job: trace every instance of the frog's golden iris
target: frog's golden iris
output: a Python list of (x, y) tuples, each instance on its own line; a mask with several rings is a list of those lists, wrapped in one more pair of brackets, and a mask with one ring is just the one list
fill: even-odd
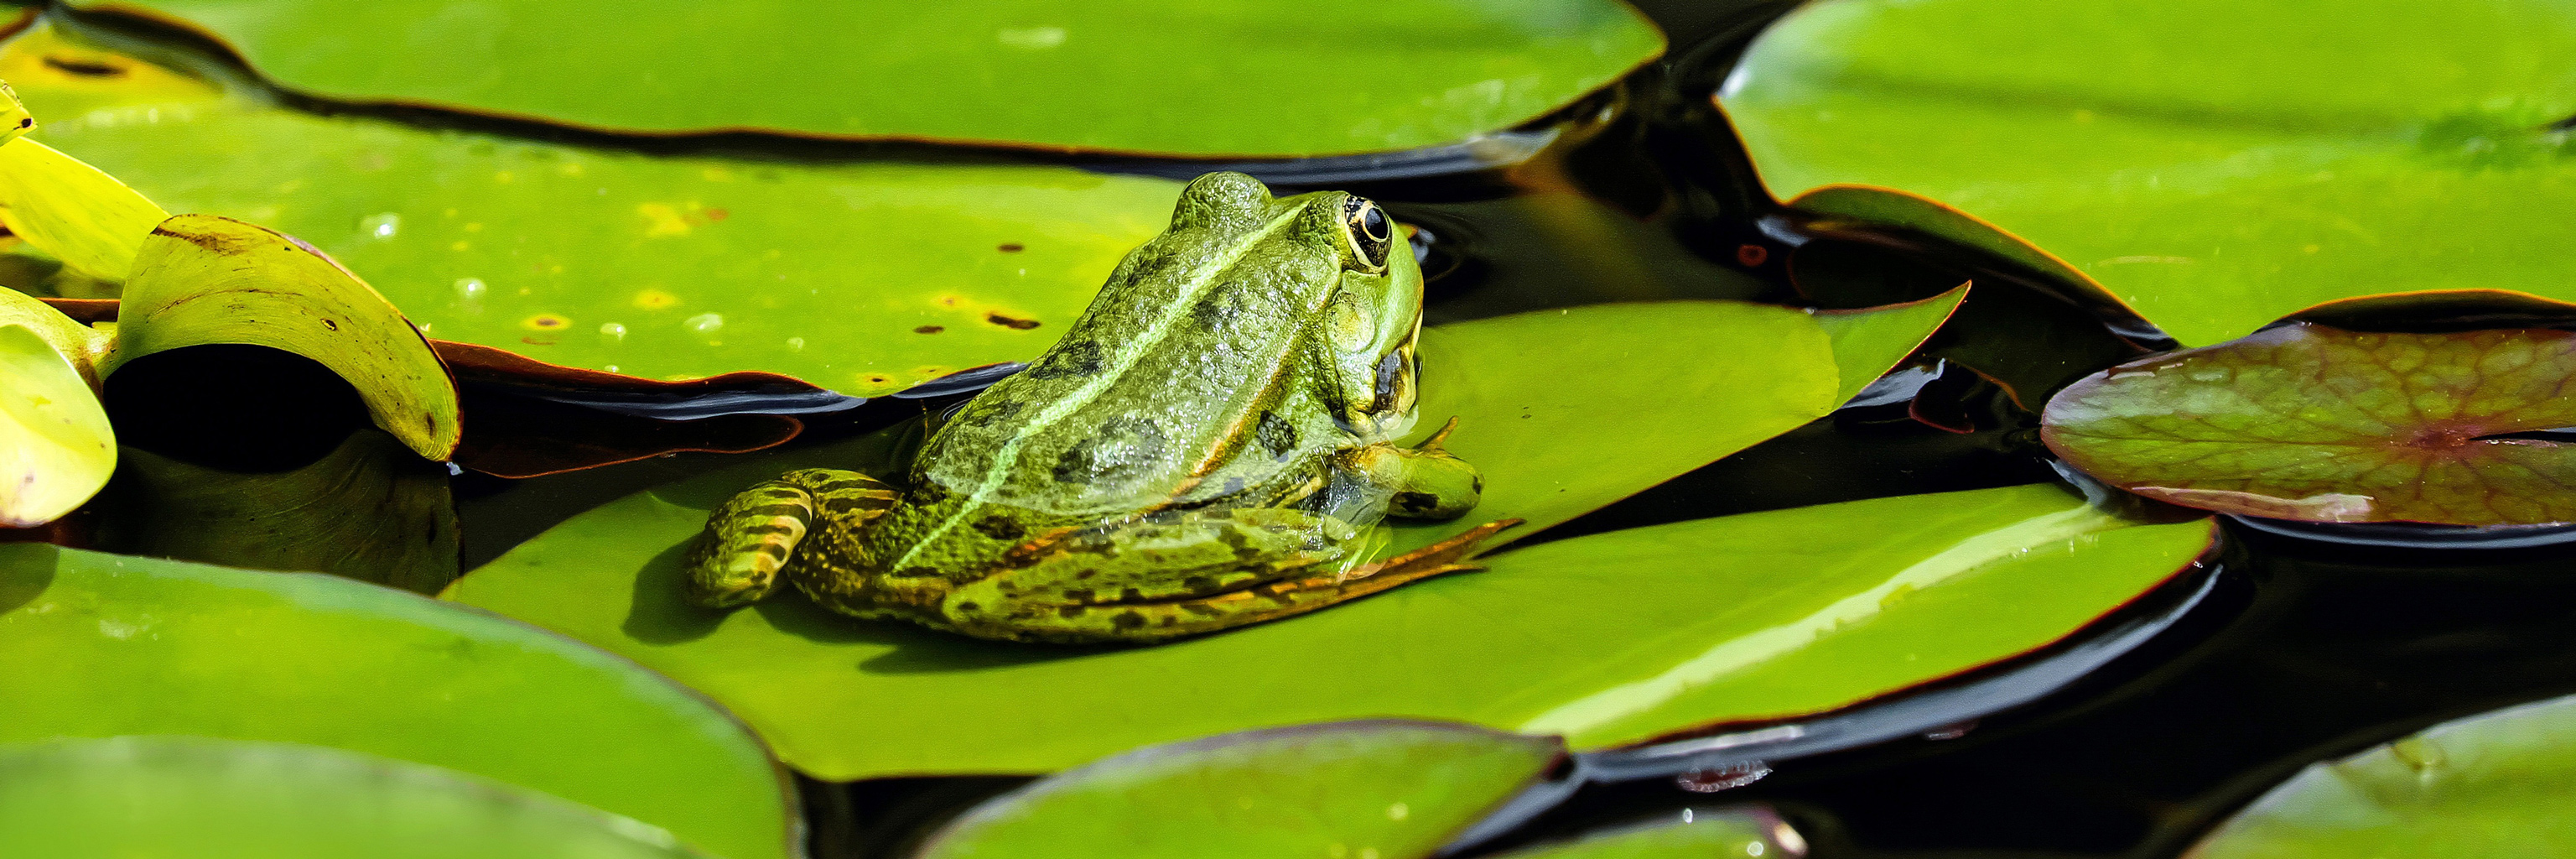
[(926, 440), (901, 489), (857, 472), (821, 469), (794, 472), (747, 490), (718, 507), (688, 559), (690, 598), (709, 607), (741, 606), (788, 580), (827, 608), (866, 618), (898, 618), (979, 637), (1047, 641), (1144, 641), (1201, 633), (1292, 615), (1455, 569), (1465, 548), (1511, 522), (1497, 522), (1405, 557), (1372, 562), (1380, 517), (1455, 518), (1475, 506), (1482, 486), (1475, 469), (1439, 448), (1445, 430), (1413, 448), (1392, 445), (1416, 423), (1414, 356), (1423, 283), (1413, 256), (1398, 249), (1394, 226), (1373, 202), (1337, 191), (1274, 199), (1259, 182), (1238, 173), (1209, 173), (1184, 189), (1168, 230), (1129, 254), (1085, 312), (1045, 354), (965, 405)]

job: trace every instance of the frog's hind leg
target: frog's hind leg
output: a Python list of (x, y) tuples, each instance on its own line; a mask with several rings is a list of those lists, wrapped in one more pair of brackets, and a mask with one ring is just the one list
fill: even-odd
[(885, 484), (859, 472), (833, 469), (806, 469), (788, 473), (732, 496), (710, 513), (707, 525), (684, 559), (686, 596), (692, 603), (713, 608), (730, 608), (756, 601), (767, 595), (794, 561), (796, 549), (815, 527), (857, 528), (879, 516), (894, 503), (897, 493)]
[[(1023, 570), (1015, 582), (953, 598), (984, 602), (982, 617), (952, 615), (962, 631), (985, 637), (1066, 642), (1143, 642), (1211, 632), (1296, 615), (1445, 573), (1475, 568), (1460, 560), (1493, 533), (1518, 524), (1519, 520), (1497, 521), (1426, 548), (1374, 564), (1344, 570), (1337, 550), (1307, 545), (1282, 553), (1277, 550), (1316, 523), (1295, 522), (1296, 517), (1322, 518), (1288, 510), (1240, 510), (1186, 524), (1219, 529), (1220, 540), (1210, 542), (1266, 558), (1260, 563), (1212, 564), (1194, 571), (1168, 563), (1169, 556), (1141, 571), (1150, 575), (1122, 575), (1115, 565), (1095, 566), (1079, 558), (1080, 546), (1069, 547), (1068, 554)], [(1130, 532), (1121, 543), (1119, 555), (1133, 555), (1144, 538)]]
[(1518, 518), (1486, 523), (1465, 533), (1392, 559), (1344, 572), (1278, 580), (1243, 589), (1204, 597), (1124, 607), (1138, 616), (1117, 622), (1156, 632), (1155, 638), (1197, 634), (1302, 614), (1447, 573), (1482, 569), (1463, 559), (1494, 534), (1522, 523)]

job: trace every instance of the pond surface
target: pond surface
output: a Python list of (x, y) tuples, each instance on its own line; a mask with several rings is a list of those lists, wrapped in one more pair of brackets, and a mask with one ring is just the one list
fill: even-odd
[[(2149, 641), (2033, 703), (1955, 723), (1921, 737), (1769, 764), (1767, 776), (1712, 794), (1667, 777), (1588, 787), (1476, 851), (1619, 823), (1750, 801), (1774, 804), (1814, 845), (1813, 856), (2171, 856), (2236, 808), (2312, 761), (2350, 753), (2450, 718), (2576, 690), (2576, 581), (2565, 576), (2562, 549), (2370, 548), (2274, 534), (2229, 521), (2206, 593)], [(728, 152), (807, 164), (859, 157), (1019, 161), (1176, 178), (1223, 166), (1250, 171), (1285, 192), (1331, 188), (1367, 195), (1425, 233), (1416, 240), (1428, 278), (1426, 325), (1607, 302), (1697, 297), (1855, 306), (1931, 296), (1962, 278), (1957, 249), (1904, 249), (1815, 236), (1779, 237), (1739, 147), (1705, 99), (1754, 32), (1793, 3), (1639, 3), (1672, 39), (1671, 60), (1509, 136), (1527, 149), (1500, 155), (1234, 163), (948, 151), (929, 146), (721, 141)], [(2000, 385), (1929, 359), (1899, 373), (1845, 410), (1545, 533), (1543, 541), (1659, 523), (1862, 499), (2057, 481), (2031, 415)], [(264, 471), (318, 460), (365, 424), (363, 408), (331, 383), (247, 386), (173, 353), (130, 367), (108, 391), (117, 424), (221, 430), (128, 437), (128, 443), (213, 466)], [(513, 480), (460, 472), (447, 481), (461, 546), (446, 575), (473, 569), (567, 518), (638, 490), (733, 463), (725, 454), (683, 453), (577, 473)], [(816, 857), (894, 856), (950, 816), (1025, 779), (962, 777), (801, 783)], [(1981, 284), (1961, 317), (1984, 321), (1950, 337), (1991, 340), (1947, 346), (2026, 352), (2030, 378), (2064, 381), (2162, 344), (2130, 319), (2093, 319), (2021, 284)], [(958, 401), (889, 399), (807, 415), (802, 447), (849, 439)], [(1841, 297), (1800, 295), (1767, 255), (1791, 253), (1869, 287)], [(486, 415), (518, 409), (546, 421), (562, 406), (504, 390), (478, 403)], [(110, 546), (155, 546), (154, 534), (78, 521)], [(220, 360), (280, 362), (261, 375), (327, 372), (275, 356), (231, 355)], [(500, 134), (534, 134), (526, 125), (493, 123)], [(2136, 613), (2176, 605), (2148, 599)]]

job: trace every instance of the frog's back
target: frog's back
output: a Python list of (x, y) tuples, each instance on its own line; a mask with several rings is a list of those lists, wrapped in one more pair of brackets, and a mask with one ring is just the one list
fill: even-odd
[(1283, 461), (1279, 448), (1341, 444), (1341, 439), (1281, 438), (1317, 423), (1290, 413), (1324, 409), (1299, 382), (1313, 326), (1306, 324), (1330, 297), (1340, 261), (1297, 234), (1331, 227), (1304, 202), (1274, 200), (1248, 177), (1248, 188), (1191, 186), (1171, 230), (1132, 253), (1060, 341), (1026, 370), (996, 384), (959, 411), (924, 447), (913, 475), (914, 488), (883, 531), (908, 545), (888, 545), (890, 565), (955, 570), (980, 568), (1029, 538), (1159, 506), (1236, 463), (1247, 445), (1258, 446), (1263, 460)]

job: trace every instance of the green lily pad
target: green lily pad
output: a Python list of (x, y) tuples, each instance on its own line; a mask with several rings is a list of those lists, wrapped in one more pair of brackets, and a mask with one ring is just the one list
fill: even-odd
[(2576, 521), (2576, 447), (2545, 440), (2493, 436), (2576, 426), (2576, 403), (2561, 394), (2576, 370), (2576, 333), (2538, 328), (2426, 334), (2356, 332), (2300, 322), (2223, 344), (2132, 362), (2084, 379), (2054, 397), (2043, 414), (2043, 439), (2069, 464), (2105, 482), (2160, 500), (2224, 512), (2322, 522), (2402, 521), (2455, 525), (2523, 525)]
[(2312, 765), (2232, 817), (2186, 855), (2195, 859), (2270, 859), (2477, 856), (2554, 856), (2576, 850), (2576, 819), (2566, 814), (2576, 782), (2576, 698), (2560, 698), (2456, 720), (2340, 760)]
[[(695, 378), (742, 370), (768, 370), (856, 396), (880, 395), (963, 368), (1034, 357), (1083, 309), (1120, 258), (1166, 225), (1179, 183), (1044, 167), (863, 162), (826, 165), (704, 157), (658, 157), (290, 112), (123, 55), (77, 46), (41, 24), (0, 47), (0, 72), (45, 122), (34, 135), (121, 179), (175, 211), (217, 214), (264, 225), (309, 242), (358, 273), (432, 337), (501, 348), (554, 364), (656, 379)], [(97, 76), (65, 69), (112, 69)]]
[(1371, 857), (1410, 859), (1428, 856), (1456, 833), (1538, 778), (1563, 755), (1563, 745), (1553, 740), (1451, 725), (1383, 721), (1328, 724), (1254, 731), (1139, 749), (1067, 771), (987, 802), (947, 825), (915, 854), (916, 859), (944, 859), (1082, 856), (1163, 857)]
[(89, 278), (110, 281), (122, 280), (130, 272), (143, 239), (169, 214), (116, 179), (83, 162), (27, 137), (0, 143), (0, 225)]
[(664, 830), (529, 791), (425, 766), (321, 747), (183, 737), (123, 737), (108, 739), (65, 739), (0, 746), (0, 840), (25, 855), (54, 857), (173, 856), (321, 859), (362, 855), (382, 859), (466, 859), (470, 857), (541, 856), (563, 859), (685, 859), (702, 855), (678, 846)]
[[(1902, 360), (1936, 330), (1967, 294), (1963, 288), (1932, 299), (1865, 311), (1810, 313), (1777, 307), (1719, 302), (1642, 303), (1539, 312), (1437, 327), (1420, 341), (1422, 438), (1455, 415), (1460, 427), (1442, 446), (1485, 473), (1481, 506), (1454, 522), (1395, 524), (1391, 554), (1427, 546), (1497, 518), (1517, 517), (1526, 523), (1487, 541), (1488, 550), (1581, 514), (1829, 413)], [(1622, 455), (1613, 457), (1568, 439), (1585, 437), (1607, 396), (1655, 401), (1633, 406), (1618, 434)], [(1703, 343), (1765, 344), (1766, 353), (1698, 354)], [(1676, 368), (1688, 364), (1691, 372), (1637, 374), (1640, 367)], [(1692, 403), (1724, 409), (1723, 419), (1687, 406)], [(1559, 337), (1571, 339), (1549, 348), (1535, 345)], [(1557, 379), (1585, 381), (1578, 384), (1535, 384)]]
[(77, 509), (105, 485), (116, 467), (117, 451), (112, 428), (95, 394), (75, 365), (61, 354), (51, 342), (22, 324), (0, 324), (0, 527), (30, 527), (50, 522)]
[(811, 136), (972, 141), (1060, 149), (1211, 155), (1294, 156), (1419, 148), (1504, 129), (1546, 114), (1661, 54), (1663, 38), (1643, 17), (1617, 0), (1454, 0), (1426, 5), (1343, 0), (1290, 5), (1210, 3), (1187, 0), (1072, 5), (1034, 0), (945, 7), (882, 0), (818, 5), (770, 0), (711, 7), (682, 0), (629, 4), (610, 17), (582, 7), (455, 0), (400, 0), (356, 6), (313, 0), (116, 0), (75, 4), (192, 26), (233, 47), (259, 72), (293, 90), (346, 100), (435, 106), (609, 130), (666, 134), (748, 129)]
[(1681, 822), (1648, 825), (1587, 835), (1575, 840), (1499, 854), (1495, 859), (1684, 859), (1688, 857), (1798, 857), (1806, 854), (1807, 841), (1785, 822), (1765, 808), (1688, 811)]
[(2310, 304), (2371, 293), (2460, 288), (2510, 289), (2569, 299), (2576, 289), (2556, 261), (2565, 233), (2548, 213), (2576, 206), (2576, 169), (2552, 124), (2576, 112), (2576, 13), (2546, 0), (2488, 0), (2434, 5), (2388, 0), (2249, 3), (2185, 0), (2139, 6), (2023, 0), (1841, 0), (1807, 5), (1761, 36), (1721, 95), (1766, 183), (1785, 197), (1825, 185), (1856, 183), (1904, 189), (1952, 204), (2053, 252), (2187, 344), (2225, 341)]
[[(992, 642), (833, 615), (792, 597), (717, 616), (681, 604), (679, 556), (721, 497), (784, 469), (825, 464), (881, 470), (897, 444), (892, 437), (780, 456), (622, 499), (572, 519), (458, 581), (448, 597), (521, 618), (628, 655), (728, 704), (799, 768), (830, 780), (916, 773), (1051, 771), (1124, 748), (1261, 726), (1391, 715), (1464, 721), (1505, 729), (1566, 733), (1581, 748), (1623, 745), (1713, 723), (1814, 713), (2001, 659), (2055, 640), (2183, 568), (2210, 539), (2207, 524), (2131, 527), (2052, 489), (2030, 488), (1725, 519), (1566, 541), (1486, 558), (1490, 570), (1435, 579), (1297, 618), (1147, 648), (1081, 649)], [(1737, 425), (1769, 421), (1778, 433), (1805, 420), (1752, 387), (1724, 396), (1689, 395), (1703, 378), (1796, 379), (1799, 337), (1753, 340), (1777, 318), (1812, 326), (1803, 314), (1758, 306), (1682, 304), (1577, 308), (1426, 330), (1423, 395), (1426, 415), (1461, 414), (1458, 452), (1480, 427), (1507, 427), (1493, 443), (1526, 456), (1478, 458), (1490, 490), (1471, 520), (1530, 514), (1533, 530), (1564, 514), (1547, 496), (1583, 494), (1605, 503), (1754, 440)], [(1696, 428), (1694, 460), (1642, 479), (1619, 459), (1673, 456), (1636, 442), (1675, 427)], [(1823, 414), (1837, 380), (1807, 377), (1818, 391), (1804, 415)], [(1561, 378), (1585, 378), (1583, 398), (1557, 401)], [(879, 742), (887, 724), (909, 725), (904, 743)], [(1281, 659), (1281, 653), (1333, 653), (1329, 660)], [(1516, 336), (1485, 338), (1479, 325)], [(1705, 341), (1742, 346), (1711, 353)]]
[(426, 459), (446, 460), (461, 439), (460, 407), (454, 382), (422, 334), (381, 296), (347, 270), (296, 239), (262, 227), (213, 215), (175, 215), (151, 229), (140, 245), (118, 314), (115, 345), (100, 369), (101, 377), (112, 375), (118, 366), (154, 353), (198, 345), (239, 344), (269, 347), (311, 358), (352, 384), (376, 424)]
[(614, 656), (508, 621), (389, 589), (322, 575), (255, 572), (30, 544), (0, 544), (0, 674), (10, 678), (10, 712), (0, 742), (139, 734), (181, 734), (330, 746), (444, 767), (537, 790), (667, 829), (685, 842), (736, 859), (791, 856), (793, 801), (757, 739), (694, 694)]

